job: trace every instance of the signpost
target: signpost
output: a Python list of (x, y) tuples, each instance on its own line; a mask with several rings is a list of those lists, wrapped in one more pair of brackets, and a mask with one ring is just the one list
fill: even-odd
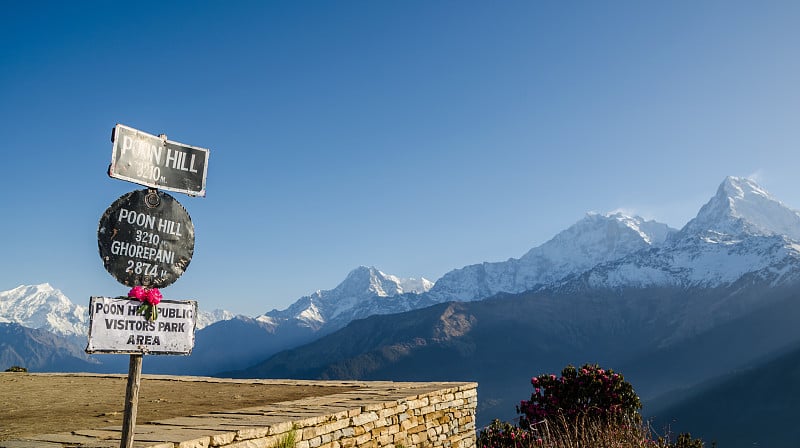
[(142, 369), (143, 354), (172, 354), (189, 355), (194, 345), (197, 310), (197, 301), (162, 300), (159, 289), (174, 283), (188, 267), (194, 253), (194, 227), (186, 210), (171, 196), (156, 189), (186, 193), (191, 196), (205, 196), (209, 150), (167, 140), (166, 135), (155, 136), (117, 123), (112, 134), (112, 158), (108, 176), (144, 185), (150, 188), (128, 193), (116, 200), (103, 214), (98, 225), (98, 249), (105, 268), (119, 282), (134, 289), (128, 294), (137, 297), (91, 297), (90, 302), (90, 324), (87, 353), (130, 353), (130, 359), (120, 448), (132, 448)]
[(102, 215), (98, 229), (98, 245), (101, 258), (106, 269), (116, 280), (125, 285), (163, 288), (175, 282), (183, 273), (191, 261), (194, 250), (194, 227), (186, 210), (171, 195), (153, 190), (138, 190), (126, 194), (115, 201)]
[(209, 150), (172, 141), (137, 130), (117, 123), (112, 135), (113, 149), (109, 176), (155, 188), (184, 193), (195, 196), (205, 196)]

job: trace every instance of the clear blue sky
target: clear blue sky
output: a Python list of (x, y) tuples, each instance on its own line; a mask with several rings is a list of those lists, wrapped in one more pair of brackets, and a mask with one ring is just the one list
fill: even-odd
[(190, 212), (196, 228), (196, 253), (185, 275), (163, 292), (170, 299), (197, 299), (203, 309), (223, 308), (251, 315), (286, 306), (304, 294), (334, 287), (357, 265), (372, 265), (390, 274), (432, 278), (467, 264), (517, 257), (583, 217), (584, 212), (622, 209), (680, 227), (694, 215), (726, 175), (752, 176), (789, 206), (800, 207), (800, 1), (637, 1), (598, 2), (383, 1), (131, 2), (3, 2), (0, 23), (1, 253), (0, 290), (47, 281), (83, 305), (91, 295), (120, 295), (128, 291), (104, 270), (97, 251), (97, 223), (104, 210), (122, 194), (142, 187), (106, 176), (111, 156), (110, 130), (118, 123), (211, 150), (206, 199), (174, 195)]

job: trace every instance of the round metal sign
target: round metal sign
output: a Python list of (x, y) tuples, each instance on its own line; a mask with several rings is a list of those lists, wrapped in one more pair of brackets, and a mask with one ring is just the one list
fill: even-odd
[(122, 196), (107, 209), (100, 220), (98, 230), (98, 248), (105, 268), (116, 280), (125, 285), (163, 288), (175, 282), (183, 273), (191, 261), (194, 249), (194, 228), (189, 215), (180, 203), (167, 193), (146, 189), (131, 192)]

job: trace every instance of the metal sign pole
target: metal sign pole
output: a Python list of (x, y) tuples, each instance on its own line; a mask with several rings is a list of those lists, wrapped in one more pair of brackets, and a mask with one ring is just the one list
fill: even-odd
[(126, 392), (125, 405), (122, 429), (122, 434), (120, 444), (120, 448), (132, 448), (133, 446), (135, 428), (138, 405), (139, 393), (141, 382), (142, 364), (143, 354), (130, 354), (129, 371)]

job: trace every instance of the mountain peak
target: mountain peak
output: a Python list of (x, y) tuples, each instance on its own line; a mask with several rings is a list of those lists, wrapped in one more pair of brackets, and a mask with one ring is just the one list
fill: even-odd
[(341, 283), (331, 290), (320, 290), (309, 296), (303, 296), (283, 311), (273, 310), (264, 315), (274, 319), (297, 319), (316, 329), (338, 318), (341, 322), (343, 316), (352, 317), (357, 315), (363, 317), (374, 314), (381, 314), (390, 310), (396, 310), (397, 306), (405, 306), (407, 299), (392, 300), (407, 293), (421, 294), (430, 290), (434, 283), (424, 278), (400, 278), (383, 272), (374, 267), (362, 266), (352, 269)]
[(440, 302), (455, 300), (464, 301), (479, 300), (500, 293), (516, 293), (536, 289), (564, 278), (569, 275), (583, 272), (600, 263), (621, 258), (631, 253), (663, 243), (669, 235), (677, 231), (664, 224), (617, 212), (604, 214), (589, 212), (585, 217), (540, 246), (534, 247), (520, 258), (499, 262), (470, 265), (449, 272), (436, 282), (429, 295), (434, 300)]
[(60, 290), (54, 288), (47, 283), (36, 285), (22, 285), (7, 291), (0, 291), (0, 321), (14, 322), (30, 328), (42, 329), (63, 335), (84, 335), (87, 329), (88, 311), (85, 307), (73, 304)]
[(17, 287), (7, 291), (4, 291), (11, 297), (21, 297), (27, 295), (37, 294), (37, 293), (50, 295), (61, 294), (61, 292), (57, 290), (48, 283), (43, 283), (36, 285), (20, 285)]
[(668, 235), (676, 230), (664, 224), (653, 221), (647, 221), (638, 216), (629, 216), (620, 212), (602, 214), (589, 211), (585, 217), (540, 246), (531, 249), (521, 260), (544, 257), (556, 265), (562, 264), (569, 265), (568, 270), (573, 270), (574, 266), (590, 267), (600, 262), (615, 259), (644, 248), (664, 242)]
[(334, 290), (349, 294), (357, 295), (367, 292), (383, 297), (396, 295), (402, 293), (402, 289), (398, 283), (384, 273), (374, 267), (368, 267), (362, 265), (351, 271), (347, 276)]
[(659, 244), (664, 242), (670, 233), (676, 232), (676, 230), (671, 228), (666, 224), (660, 223), (654, 220), (647, 220), (637, 215), (631, 215), (617, 211), (601, 214), (593, 212), (587, 213), (587, 218), (601, 221), (606, 223), (619, 225), (631, 230), (647, 244)]
[(800, 240), (800, 214), (782, 203), (754, 181), (746, 178), (729, 176), (720, 185), (715, 195), (699, 211), (697, 217), (690, 221), (681, 232), (685, 235), (698, 235), (713, 236), (715, 240), (746, 235), (768, 236), (773, 235), (784, 235), (795, 240)]
[(757, 195), (769, 200), (776, 201), (770, 194), (754, 181), (748, 178), (732, 176), (727, 176), (720, 185), (716, 194), (731, 198), (743, 199), (747, 196)]
[(373, 267), (368, 267), (362, 265), (351, 271), (343, 282), (335, 288), (336, 290), (359, 291), (367, 291), (381, 297), (386, 297), (393, 296), (405, 293), (422, 293), (428, 291), (434, 283), (422, 277), (418, 278), (400, 278), (391, 274), (387, 274)]

